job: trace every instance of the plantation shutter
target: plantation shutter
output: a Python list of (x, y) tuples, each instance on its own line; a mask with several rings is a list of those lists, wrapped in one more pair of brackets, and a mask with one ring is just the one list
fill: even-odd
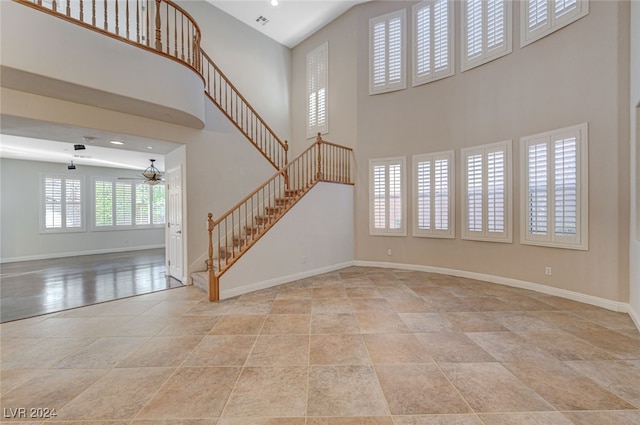
[(521, 47), (539, 39), (575, 21), (588, 14), (588, 0), (526, 0), (522, 7), (521, 20)]
[(136, 185), (136, 203), (135, 208), (136, 212), (135, 217), (135, 221), (136, 225), (146, 225), (151, 224), (150, 207), (151, 207), (150, 200), (150, 186), (146, 184), (142, 183)]
[(414, 6), (413, 14), (414, 18), (414, 65), (413, 86), (419, 85), (452, 75), (453, 71), (452, 59), (450, 52), (452, 40), (452, 18), (449, 0), (428, 0)]
[(511, 0), (467, 0), (463, 12), (462, 18), (464, 47), (462, 57), (462, 72), (498, 58), (511, 52)]
[(115, 224), (118, 226), (129, 225), (133, 225), (132, 208), (132, 185), (130, 184), (117, 182), (115, 185), (115, 207), (116, 217)]
[(431, 184), (431, 161), (420, 161), (417, 165), (417, 194), (418, 216), (418, 230), (431, 230), (431, 193), (432, 189)]
[(45, 229), (62, 229), (62, 178), (53, 178), (47, 177), (44, 182), (45, 202)]
[(307, 135), (308, 138), (314, 137), (318, 132), (324, 134), (328, 132), (328, 43), (325, 43), (307, 54), (307, 76), (308, 98), (308, 112)]
[(393, 158), (382, 160), (370, 160), (370, 233), (379, 235), (402, 234), (406, 232), (405, 217), (405, 201), (404, 172), (405, 158)]
[(95, 191), (95, 226), (113, 226), (113, 183), (109, 181), (95, 181), (94, 185)]
[(153, 200), (152, 208), (153, 210), (153, 224), (164, 224), (166, 220), (165, 217), (166, 205), (165, 207), (166, 190), (165, 185), (157, 185), (153, 187), (153, 192), (152, 190)]
[(370, 20), (370, 94), (376, 94), (406, 88), (405, 73), (405, 41), (403, 32), (405, 27), (406, 11), (402, 10)]
[(504, 45), (505, 39), (505, 7), (504, 0), (487, 0), (487, 47), (487, 51), (491, 51)]
[(82, 206), (81, 181), (78, 179), (65, 179), (65, 210), (66, 228), (81, 228), (83, 224), (82, 215)]
[(577, 189), (577, 156), (576, 137), (558, 140), (554, 141), (554, 201), (555, 205), (554, 212), (554, 231), (556, 236), (575, 237), (577, 228), (577, 214), (578, 206), (577, 202), (578, 198)]
[(449, 160), (445, 159), (438, 159), (435, 161), (434, 178), (435, 206), (434, 210), (435, 220), (435, 230), (449, 230)]
[(482, 0), (467, 0), (467, 7), (466, 26), (467, 30), (466, 35), (467, 46), (466, 55), (468, 60), (475, 58), (482, 54), (483, 46), (483, 25)]
[(548, 168), (547, 147), (547, 143), (528, 145), (528, 153), (527, 166), (528, 170), (527, 209), (527, 224), (528, 232), (532, 235), (548, 235), (548, 222), (547, 218), (548, 204)]
[(465, 167), (463, 176), (465, 193), (464, 200), (464, 216), (463, 239), (471, 239), (504, 242), (511, 242), (511, 177), (510, 140), (480, 147), (462, 149)]

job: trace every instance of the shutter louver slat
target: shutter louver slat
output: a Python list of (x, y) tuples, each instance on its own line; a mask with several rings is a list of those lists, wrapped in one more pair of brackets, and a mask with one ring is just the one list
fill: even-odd
[(374, 87), (384, 86), (387, 80), (386, 67), (386, 25), (384, 21), (379, 23), (375, 24), (373, 32), (373, 83)]
[(505, 9), (504, 0), (488, 0), (487, 5), (487, 50), (492, 50), (503, 45), (504, 44), (505, 30)]
[(555, 17), (557, 18), (567, 13), (572, 11), (577, 8), (577, 0), (555, 0)]
[(528, 0), (528, 27), (529, 31), (533, 31), (538, 27), (543, 25), (547, 23), (548, 19), (548, 0)]
[(401, 61), (402, 55), (402, 49), (401, 40), (402, 42), (401, 22), (401, 18), (396, 18), (389, 21), (389, 43), (388, 48), (389, 54), (388, 79), (390, 84), (399, 82), (402, 77), (402, 65)]
[(58, 178), (45, 178), (45, 229), (57, 229), (62, 227), (62, 179)]
[(132, 207), (131, 203), (132, 197), (132, 185), (130, 184), (117, 182), (115, 186), (116, 216), (115, 224), (118, 226), (128, 225), (132, 225)]
[(82, 228), (82, 210), (81, 187), (81, 181), (77, 179), (66, 179), (65, 186), (65, 210), (66, 228)]
[(388, 166), (389, 178), (389, 191), (388, 195), (389, 215), (389, 229), (400, 229), (402, 224), (402, 209), (401, 186), (401, 168), (399, 164), (393, 164)]
[(467, 3), (467, 51), (466, 53), (467, 59), (472, 59), (482, 53), (482, 34), (483, 30), (482, 19), (482, 0), (469, 0)]

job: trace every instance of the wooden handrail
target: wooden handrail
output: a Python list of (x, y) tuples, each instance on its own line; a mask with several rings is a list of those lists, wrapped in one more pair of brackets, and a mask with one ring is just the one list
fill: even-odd
[[(349, 184), (353, 184), (351, 177), (351, 165), (352, 149), (332, 143), (324, 142), (319, 133), (316, 141), (304, 151), (216, 220), (212, 220), (212, 213), (208, 215), (209, 244), (207, 266), (210, 271), (210, 300), (215, 301), (219, 299), (219, 278), (252, 246), (305, 194), (319, 181)], [(211, 271), (210, 267), (214, 267), (215, 271)], [(217, 258), (213, 255), (217, 252)]]
[(288, 147), (286, 143), (282, 141), (268, 125), (229, 79), (204, 51), (201, 51), (202, 75), (205, 82), (205, 93), (214, 103), (260, 151), (274, 167), (278, 170), (285, 166)]

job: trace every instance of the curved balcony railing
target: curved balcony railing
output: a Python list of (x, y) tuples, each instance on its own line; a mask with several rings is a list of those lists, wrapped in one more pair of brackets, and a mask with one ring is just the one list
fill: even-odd
[(182, 8), (170, 0), (13, 0), (17, 2), (44, 11), (71, 22), (137, 46), (163, 55), (186, 65), (198, 73), (203, 80), (205, 93), (214, 103), (278, 171), (287, 164), (288, 146), (273, 131), (206, 53), (201, 48), (201, 31), (195, 20)]

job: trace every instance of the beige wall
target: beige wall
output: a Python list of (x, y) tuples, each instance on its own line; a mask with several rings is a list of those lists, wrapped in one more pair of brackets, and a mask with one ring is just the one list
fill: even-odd
[[(355, 69), (351, 60), (340, 72), (351, 83), (354, 72), (357, 77), (356, 118), (351, 129), (341, 130), (343, 134), (356, 135), (356, 161), (358, 167), (355, 208), (355, 260), (404, 263), (461, 270), (536, 283), (614, 301), (628, 302), (629, 151), (628, 92), (628, 3), (590, 2), (590, 14), (577, 22), (523, 49), (519, 48), (519, 19), (513, 19), (514, 49), (512, 54), (461, 74), (457, 51), (455, 76), (429, 84), (378, 96), (368, 96), (368, 19), (405, 7), (410, 17), (410, 6), (416, 2), (372, 2), (355, 7), (342, 19), (331, 24), (313, 39), (317, 45), (326, 39), (344, 40), (340, 44), (330, 42), (329, 56), (332, 77), (336, 54), (356, 58)], [(520, 137), (584, 122), (589, 122), (589, 251), (582, 251), (528, 246), (519, 244)], [(457, 239), (447, 240), (407, 237), (375, 237), (368, 234), (368, 185), (367, 166), (369, 159), (404, 155), (411, 162), (411, 155), (456, 149), (456, 217)], [(460, 148), (500, 141), (513, 139), (514, 242), (509, 244), (460, 240)], [(332, 135), (336, 119), (352, 116), (353, 100), (349, 98), (350, 92), (338, 92), (332, 78), (330, 85), (330, 126)], [(306, 74), (300, 57), (313, 46), (306, 42), (294, 49), (294, 82)], [(294, 104), (305, 97), (302, 86), (294, 85)], [(301, 134), (303, 121), (294, 117), (294, 134)], [(553, 268), (553, 276), (544, 276), (545, 265)], [(514, 6), (514, 17), (520, 16), (517, 2)], [(353, 27), (356, 31), (356, 46), (353, 50)], [(411, 226), (411, 202), (409, 198), (409, 222)]]

